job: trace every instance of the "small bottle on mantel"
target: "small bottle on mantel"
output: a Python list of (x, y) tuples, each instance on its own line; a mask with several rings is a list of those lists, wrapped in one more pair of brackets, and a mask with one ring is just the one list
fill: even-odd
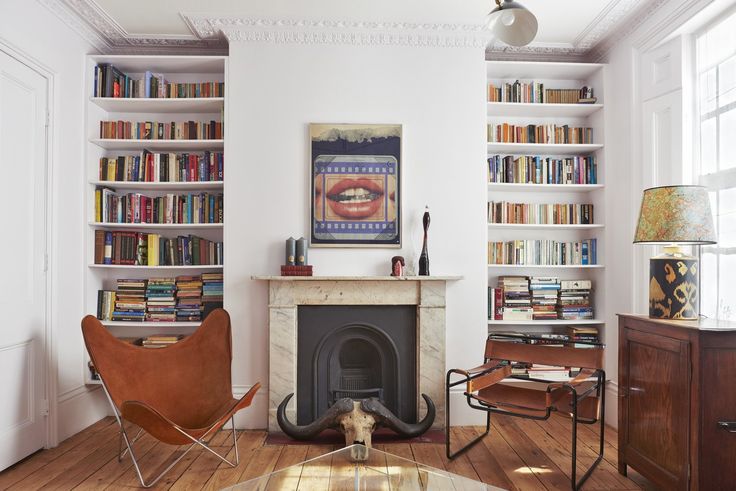
[(424, 234), (422, 251), (419, 260), (419, 270), (418, 275), (423, 276), (430, 276), (429, 263), (429, 259), (427, 242), (428, 238), (428, 229), (430, 224), (430, 220), (429, 207), (426, 205), (425, 210), (423, 217), (423, 224)]
[(289, 237), (286, 241), (285, 248), (285, 265), (295, 265), (296, 253), (296, 242), (293, 237)]

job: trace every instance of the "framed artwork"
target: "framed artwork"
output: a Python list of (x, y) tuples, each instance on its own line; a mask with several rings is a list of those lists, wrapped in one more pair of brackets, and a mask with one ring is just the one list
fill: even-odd
[(311, 200), (311, 247), (401, 247), (401, 151), (402, 125), (378, 124), (309, 124), (311, 150)]

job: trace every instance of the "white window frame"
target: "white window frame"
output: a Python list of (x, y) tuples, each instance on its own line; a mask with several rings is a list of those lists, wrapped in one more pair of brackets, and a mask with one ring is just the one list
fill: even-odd
[[(717, 170), (711, 174), (701, 175), (702, 164), (701, 159), (702, 151), (701, 126), (704, 121), (714, 117), (716, 125), (715, 129), (716, 145), (714, 152), (718, 168), (721, 164), (720, 151), (720, 115), (732, 110), (736, 109), (736, 101), (720, 108), (718, 103), (719, 87), (718, 66), (736, 56), (736, 46), (729, 55), (702, 69), (699, 65), (698, 40), (708, 32), (723, 22), (736, 14), (736, 10), (732, 9), (715, 21), (710, 23), (695, 33), (692, 39), (692, 50), (694, 59), (693, 68), (695, 90), (693, 91), (695, 102), (695, 108), (693, 122), (695, 149), (692, 170), (693, 181), (708, 188), (709, 192), (715, 191), (716, 212), (720, 207), (718, 191), (727, 189), (736, 188), (736, 168)], [(717, 245), (699, 247), (698, 255), (701, 259), (701, 273), (702, 273), (702, 254), (714, 254), (716, 258), (715, 279), (715, 287), (718, 299), (715, 316), (720, 320), (722, 313), (720, 278), (720, 267), (721, 257), (727, 255), (736, 255), (736, 247), (721, 247)], [(714, 110), (701, 115), (701, 75), (714, 67), (716, 68), (716, 101)], [(717, 214), (714, 219), (717, 235), (720, 230), (720, 221)], [(703, 278), (702, 274), (698, 278), (702, 286), (703, 281), (709, 281), (714, 278)]]

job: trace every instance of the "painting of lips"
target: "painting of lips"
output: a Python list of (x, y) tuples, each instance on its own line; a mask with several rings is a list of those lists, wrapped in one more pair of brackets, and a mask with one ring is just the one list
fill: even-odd
[(400, 181), (401, 125), (334, 125), (312, 124), (309, 129), (312, 141), (311, 226), (311, 246), (374, 247), (400, 247)]

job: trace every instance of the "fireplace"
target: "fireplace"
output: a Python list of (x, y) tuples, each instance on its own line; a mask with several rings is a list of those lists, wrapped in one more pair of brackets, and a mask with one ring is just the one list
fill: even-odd
[[(312, 420), (318, 411), (315, 400), (303, 403), (304, 391), (311, 384), (302, 384), (303, 369), (299, 367), (298, 344), (306, 338), (298, 332), (311, 307), (344, 307), (348, 312), (360, 308), (376, 309), (387, 312), (397, 309), (409, 318), (400, 322), (406, 327), (389, 333), (380, 319), (355, 319), (333, 325), (331, 329), (345, 328), (338, 337), (315, 335), (314, 343), (324, 340), (336, 355), (325, 357), (326, 371), (335, 370), (329, 381), (342, 381), (327, 398), (338, 396), (344, 392), (371, 395), (381, 389), (384, 400), (396, 397), (392, 411), (399, 415), (405, 406), (407, 422), (420, 420), (426, 415), (426, 405), (420, 394), (427, 394), (437, 407), (434, 428), (444, 428), (445, 325), (446, 283), (462, 278), (446, 276), (400, 277), (298, 277), (260, 276), (253, 279), (268, 281), (269, 339), (269, 379), (268, 383), (269, 413), (268, 429), (272, 432), (280, 432), (276, 417), (277, 406), (290, 394), (296, 394), (284, 411), (289, 420), (301, 424)], [(414, 380), (414, 386), (403, 385), (394, 389), (386, 380), (386, 374), (394, 370), (391, 351), (385, 347), (387, 337), (393, 344), (405, 342), (413, 348), (403, 350), (396, 357), (396, 368), (400, 373), (399, 379)], [(400, 359), (408, 360), (406, 351), (413, 352), (413, 376), (403, 371)], [(396, 335), (411, 333), (415, 336), (413, 341), (396, 340)], [(376, 362), (374, 354), (387, 353), (380, 364)], [(362, 353), (357, 356), (344, 356), (357, 348)], [(377, 328), (372, 331), (365, 325), (372, 325)], [(297, 411), (309, 411), (301, 415)]]
[(357, 399), (377, 397), (383, 401), (385, 406), (404, 421), (415, 422), (417, 415), (417, 366), (416, 306), (298, 306), (297, 327), (297, 424), (308, 424), (321, 415), (336, 400), (346, 397)]

